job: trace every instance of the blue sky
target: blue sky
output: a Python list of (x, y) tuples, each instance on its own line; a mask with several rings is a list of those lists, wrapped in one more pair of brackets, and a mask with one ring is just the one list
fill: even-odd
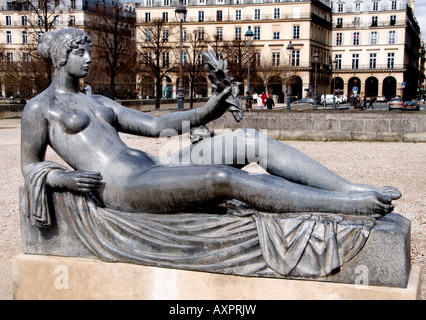
[(426, 41), (426, 0), (417, 0), (415, 6), (415, 15), (420, 26), (422, 33), (423, 39), (425, 39)]

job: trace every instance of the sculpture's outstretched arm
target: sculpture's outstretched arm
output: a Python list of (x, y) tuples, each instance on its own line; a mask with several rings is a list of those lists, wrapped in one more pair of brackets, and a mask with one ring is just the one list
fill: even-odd
[(209, 76), (212, 86), (215, 90), (206, 104), (202, 107), (190, 110), (175, 112), (159, 117), (155, 117), (132, 109), (126, 108), (115, 102), (107, 98), (100, 96), (92, 96), (103, 104), (113, 108), (117, 116), (117, 130), (138, 135), (157, 137), (165, 130), (169, 129), (173, 130), (179, 134), (182, 133), (182, 122), (188, 121), (191, 127), (198, 127), (222, 116), (229, 108), (238, 122), (242, 117), (242, 110), (238, 98), (238, 86), (229, 75), (226, 61), (216, 59), (213, 53), (208, 54), (204, 52), (204, 57), (207, 63), (207, 67), (210, 71)]

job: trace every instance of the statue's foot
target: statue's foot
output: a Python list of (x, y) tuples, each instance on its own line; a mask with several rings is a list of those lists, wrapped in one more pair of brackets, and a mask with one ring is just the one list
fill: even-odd
[[(383, 216), (393, 211), (395, 206), (391, 203), (393, 199), (391, 195), (380, 192), (374, 191), (362, 192), (352, 192), (350, 196), (353, 207), (348, 210), (350, 212), (352, 208), (354, 214), (369, 215), (379, 215)], [(349, 208), (351, 205), (349, 203)]]
[(393, 200), (399, 199), (402, 195), (402, 194), (397, 188), (390, 186), (385, 186), (380, 188), (364, 184), (355, 184), (351, 186), (351, 191), (360, 192), (364, 191), (369, 192), (373, 191), (385, 196), (388, 196)]

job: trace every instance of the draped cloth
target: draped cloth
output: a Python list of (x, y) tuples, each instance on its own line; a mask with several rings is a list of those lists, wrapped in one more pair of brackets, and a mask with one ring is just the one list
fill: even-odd
[(92, 194), (79, 194), (66, 191), (50, 191), (45, 182), (47, 173), (53, 170), (67, 170), (64, 166), (49, 161), (37, 163), (27, 176), (25, 181), (26, 205), (30, 218), (34, 221), (36, 226), (44, 228), (51, 226), (54, 221), (50, 216), (61, 214), (67, 223), (90, 252), (103, 261), (133, 263), (146, 265), (251, 276), (279, 277), (295, 276), (310, 277), (327, 276), (351, 259), (362, 249), (374, 225), (374, 219), (368, 218), (319, 213), (277, 214), (266, 213), (248, 209), (234, 208), (230, 209), (224, 214), (211, 214), (204, 212), (160, 214), (123, 212), (102, 207)]

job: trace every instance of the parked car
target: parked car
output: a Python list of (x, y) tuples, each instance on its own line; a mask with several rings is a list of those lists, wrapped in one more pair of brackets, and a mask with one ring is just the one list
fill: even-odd
[(420, 111), (420, 105), (414, 100), (410, 100), (412, 101), (408, 101), (404, 102), (402, 106), (401, 105), (401, 110), (413, 110)]
[(333, 105), (333, 102), (335, 102), (337, 108), (339, 106), (341, 102), (337, 97), (338, 96), (334, 96), (335, 99), (333, 99), (333, 95), (331, 94), (327, 94), (325, 97), (325, 104), (324, 101), (324, 95), (321, 96), (320, 104), (323, 105)]
[(389, 102), (389, 111), (393, 110), (394, 109), (401, 109), (402, 105), (403, 107), (403, 102), (402, 98), (398, 97), (394, 97), (396, 98), (392, 98)]
[(376, 102), (381, 103), (386, 103), (387, 101), (386, 97), (384, 96), (378, 96), (376, 100)]
[(343, 95), (336, 95), (336, 99), (339, 99), (339, 101), (341, 104), (346, 103), (348, 102), (348, 98), (346, 94), (341, 94)]
[(296, 104), (301, 104), (305, 103), (310, 104), (314, 104), (314, 99), (310, 98), (303, 98), (294, 102)]

